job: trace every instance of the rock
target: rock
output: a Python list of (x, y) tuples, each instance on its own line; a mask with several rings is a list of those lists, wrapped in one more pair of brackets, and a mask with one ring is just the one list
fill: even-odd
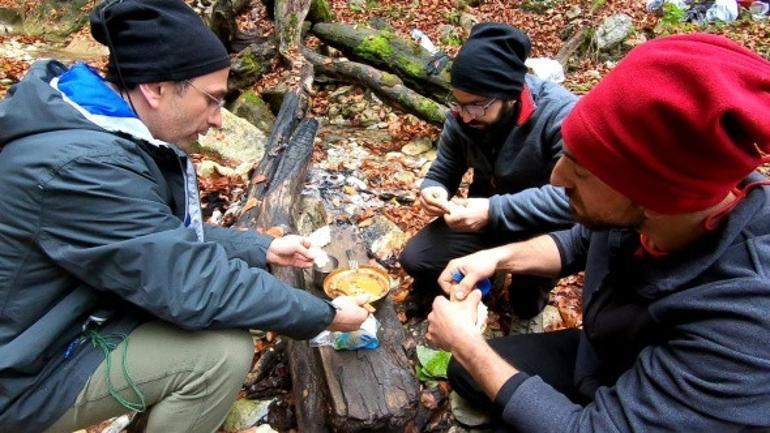
[(14, 34), (20, 31), (23, 24), (22, 17), (19, 12), (13, 9), (8, 8), (0, 7), (0, 34)]
[(333, 13), (330, 6), (329, 2), (326, 0), (312, 0), (307, 16), (307, 19), (313, 23), (322, 22), (328, 22), (332, 21), (333, 17)]
[(247, 121), (223, 109), (222, 114), (222, 128), (218, 130), (212, 129), (204, 136), (200, 137), (197, 146), (205, 150), (212, 151), (227, 159), (236, 161), (240, 163), (257, 161), (261, 160), (264, 154), (267, 137), (261, 130)]
[(411, 188), (415, 186), (416, 176), (412, 173), (408, 171), (400, 171), (394, 174), (394, 179), (399, 183), (406, 186), (407, 188)]
[(466, 34), (470, 34), (472, 27), (480, 22), (479, 18), (472, 14), (465, 12), (460, 14), (459, 23), (460, 25), (466, 33)]
[(223, 166), (214, 161), (207, 159), (203, 159), (199, 165), (197, 171), (199, 176), (203, 178), (211, 178), (217, 176), (222, 176), (229, 177), (238, 176), (235, 170), (229, 167)]
[(427, 161), (434, 161), (437, 157), (437, 149), (433, 148), (432, 148), (422, 155)]
[(337, 102), (341, 102), (341, 98), (348, 95), (352, 92), (353, 88), (352, 86), (341, 86), (332, 92), (329, 96), (329, 100)]
[(470, 427), (475, 427), (490, 423), (490, 417), (487, 413), (474, 407), (466, 400), (454, 391), (452, 391), (449, 396), (450, 405), (451, 411), (455, 419), (462, 425)]
[(296, 225), (298, 233), (304, 236), (311, 234), (316, 230), (327, 225), (327, 214), (322, 199), (316, 195), (302, 194), (294, 212)]
[(367, 107), (359, 114), (358, 118), (360, 125), (364, 127), (368, 127), (376, 124), (380, 122), (380, 118), (379, 115), (378, 110), (372, 109), (374, 108)]
[(562, 3), (565, 0), (524, 0), (521, 5), (521, 9), (527, 12), (531, 12), (535, 13), (542, 14)]
[(26, 34), (43, 36), (48, 40), (62, 40), (75, 33), (88, 23), (88, 14), (82, 11), (91, 10), (92, 4), (91, 0), (48, 0), (39, 2), (23, 2), (30, 3), (29, 9), (24, 12), (23, 31)]
[(616, 46), (625, 40), (633, 27), (632, 18), (625, 14), (617, 14), (606, 18), (597, 30), (594, 37), (597, 49), (606, 51)]
[(233, 103), (232, 112), (255, 126), (265, 134), (269, 136), (276, 119), (269, 107), (254, 91), (250, 90), (245, 92)]
[(376, 259), (383, 263), (395, 263), (396, 256), (404, 247), (406, 240), (406, 235), (397, 225), (383, 216), (379, 215), (372, 218), (373, 222), (363, 230), (363, 235), (366, 240), (368, 248)]
[(563, 322), (559, 309), (551, 305), (547, 305), (544, 309), (542, 313), (542, 323), (544, 330), (548, 330), (556, 328), (561, 326)]
[(259, 421), (267, 416), (269, 407), (273, 402), (273, 400), (255, 400), (241, 399), (236, 401), (225, 419), (223, 426), (224, 431), (228, 433), (235, 433), (241, 430), (247, 429), (256, 425)]
[(74, 57), (87, 58), (94, 58), (105, 57), (109, 55), (109, 51), (107, 47), (95, 41), (90, 35), (79, 33), (74, 36), (70, 42), (63, 50)]
[(405, 155), (414, 156), (420, 155), (427, 152), (433, 148), (433, 143), (430, 137), (420, 137), (412, 141), (402, 147), (401, 152), (405, 154)]
[(576, 5), (571, 8), (567, 11), (565, 15), (568, 20), (570, 21), (574, 20), (582, 15), (582, 11), (581, 7)]
[(366, 0), (349, 0), (347, 1), (348, 7), (351, 11), (359, 13), (365, 11), (366, 9), (367, 4)]

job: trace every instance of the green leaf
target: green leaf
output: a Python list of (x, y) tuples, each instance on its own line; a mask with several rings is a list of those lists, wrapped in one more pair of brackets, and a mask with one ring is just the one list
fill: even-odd
[(440, 378), (447, 378), (447, 370), (451, 354), (448, 352), (440, 350), (435, 350), (425, 346), (416, 346), (417, 357), (420, 365), (417, 372), (418, 379), (422, 381)]

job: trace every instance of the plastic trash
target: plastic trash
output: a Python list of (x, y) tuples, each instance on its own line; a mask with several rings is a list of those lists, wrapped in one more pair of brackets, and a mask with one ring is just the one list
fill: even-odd
[(554, 59), (542, 57), (537, 57), (533, 58), (529, 58), (525, 60), (525, 65), (530, 69), (531, 69), (534, 75), (543, 80), (550, 81), (557, 83), (561, 83), (565, 81), (565, 74), (562, 65)]
[(410, 34), (413, 39), (421, 46), (425, 49), (431, 54), (435, 54), (438, 50), (435, 46), (431, 40), (425, 33), (415, 27), (414, 29), (412, 29)]
[(664, 4), (672, 4), (681, 9), (687, 9), (689, 6), (689, 2), (686, 0), (647, 0), (646, 6), (646, 10), (651, 13), (661, 11), (663, 8)]
[(753, 18), (757, 20), (767, 19), (770, 11), (770, 6), (767, 2), (759, 1), (755, 1), (749, 6), (749, 10)]
[(379, 323), (373, 315), (369, 315), (362, 324), (359, 330), (350, 332), (332, 332), (327, 330), (323, 331), (309, 341), (310, 346), (314, 347), (327, 346), (332, 346), (335, 350), (342, 351), (348, 351), (360, 349), (375, 349), (379, 347), (380, 343), (377, 334), (380, 326)]
[(738, 16), (738, 6), (736, 0), (716, 0), (712, 6), (706, 11), (706, 21), (708, 22), (721, 21), (727, 23), (735, 21)]

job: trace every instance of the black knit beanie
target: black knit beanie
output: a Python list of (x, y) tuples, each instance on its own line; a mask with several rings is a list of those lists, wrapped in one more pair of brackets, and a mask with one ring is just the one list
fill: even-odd
[(452, 87), (480, 96), (508, 100), (517, 99), (523, 87), (526, 74), (528, 70), (524, 63), (529, 54), (531, 47), (531, 42), (527, 35), (511, 26), (506, 24), (496, 23), (482, 23), (474, 26), (467, 41), (463, 44), (453, 62), (451, 72), (451, 83)]
[(204, 75), (230, 66), (230, 58), (223, 44), (192, 9), (182, 0), (108, 0), (96, 7), (90, 15), (91, 33), (96, 40), (110, 49), (110, 62), (106, 79), (119, 84), (118, 66), (126, 85), (167, 81), (182, 81)]

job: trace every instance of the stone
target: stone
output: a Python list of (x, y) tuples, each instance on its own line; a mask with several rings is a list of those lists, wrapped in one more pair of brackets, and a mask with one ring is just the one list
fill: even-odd
[(488, 413), (474, 407), (466, 400), (454, 391), (452, 391), (449, 396), (450, 406), (452, 414), (458, 423), (468, 427), (477, 427), (485, 424), (489, 424), (490, 418)]
[(222, 109), (222, 129), (210, 129), (206, 135), (199, 138), (198, 145), (194, 148), (201, 148), (215, 153), (229, 160), (235, 161), (239, 164), (245, 162), (260, 161), (264, 155), (267, 138), (266, 134), (247, 121), (231, 113), (227, 110)]
[(466, 12), (462, 12), (460, 16), (459, 21), (460, 27), (467, 33), (465, 34), (470, 34), (472, 27), (480, 22), (479, 18), (472, 14)]
[(351, 11), (359, 13), (365, 11), (366, 9), (367, 4), (366, 0), (349, 0), (347, 1), (348, 7)]
[(380, 119), (378, 111), (372, 108), (367, 107), (358, 115), (358, 119), (361, 126), (366, 127), (375, 125), (380, 122)]
[(549, 330), (554, 329), (559, 327), (563, 324), (563, 320), (559, 311), (558, 308), (552, 305), (547, 305), (544, 309), (542, 313), (542, 324), (544, 330)]
[(567, 11), (565, 15), (568, 20), (571, 21), (576, 19), (582, 15), (582, 11), (581, 7), (576, 5), (571, 8)]
[(433, 143), (430, 137), (420, 137), (402, 146), (401, 152), (409, 156), (415, 156), (423, 154), (429, 151), (433, 148)]
[(235, 433), (254, 426), (261, 420), (267, 417), (269, 407), (275, 400), (255, 400), (241, 399), (236, 401), (225, 419), (223, 426), (224, 431), (228, 433)]
[(395, 263), (398, 253), (403, 250), (406, 240), (406, 235), (397, 225), (382, 215), (373, 216), (373, 222), (368, 226), (363, 229), (363, 236), (367, 243), (368, 249), (376, 259), (383, 263)]
[(531, 12), (541, 14), (545, 13), (549, 10), (562, 3), (565, 0), (524, 0), (521, 5), (521, 9), (527, 12)]
[(73, 37), (68, 45), (63, 50), (74, 57), (87, 58), (97, 58), (109, 56), (109, 51), (107, 47), (97, 42), (88, 34), (78, 33)]
[(20, 31), (23, 24), (22, 17), (19, 12), (13, 9), (8, 8), (0, 7), (0, 34), (14, 34)]
[(246, 120), (250, 123), (255, 126), (265, 134), (269, 136), (275, 122), (275, 116), (272, 112), (267, 104), (254, 91), (250, 90), (242, 94), (233, 104), (231, 109), (234, 114)]
[(426, 159), (428, 161), (434, 161), (437, 157), (437, 149), (433, 148), (432, 148), (422, 155), (422, 157)]
[(207, 159), (203, 159), (200, 163), (197, 170), (199, 176), (203, 178), (210, 178), (218, 176), (231, 177), (238, 176), (235, 170), (229, 167), (223, 166), (214, 161)]
[(302, 194), (298, 203), (295, 209), (295, 221), (298, 233), (304, 236), (311, 234), (316, 230), (327, 225), (327, 215), (323, 201), (318, 195)]
[(329, 96), (329, 100), (340, 102), (343, 97), (348, 95), (352, 92), (353, 88), (352, 86), (341, 86), (332, 92)]
[(411, 188), (415, 186), (416, 176), (412, 173), (408, 171), (400, 171), (394, 174), (394, 179), (400, 184), (404, 185), (408, 188)]
[(632, 18), (625, 14), (617, 14), (609, 17), (604, 20), (597, 30), (594, 37), (596, 45), (599, 50), (606, 51), (616, 46), (625, 40), (633, 28)]

